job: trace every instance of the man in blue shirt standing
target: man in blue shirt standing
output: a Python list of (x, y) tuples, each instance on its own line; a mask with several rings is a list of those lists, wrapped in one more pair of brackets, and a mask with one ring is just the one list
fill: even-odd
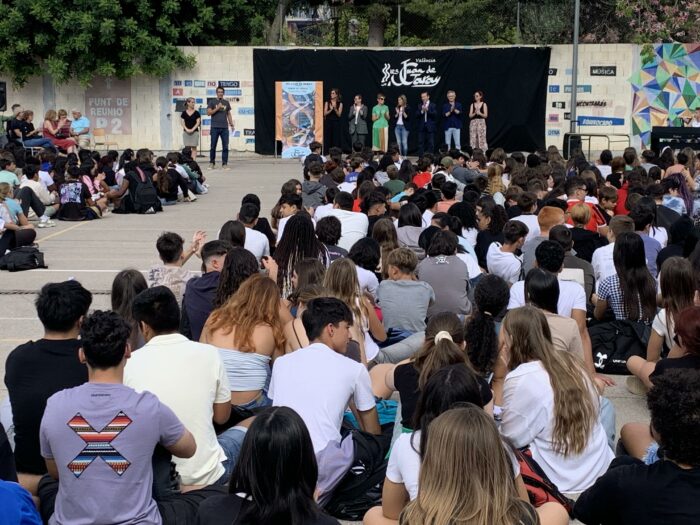
[(451, 149), (451, 142), (454, 138), (455, 150), (461, 150), (461, 141), (460, 139), (462, 123), (461, 119), (462, 107), (461, 103), (456, 102), (456, 95), (455, 91), (451, 90), (447, 92), (447, 102), (443, 106), (443, 114), (445, 118), (444, 122), (445, 136), (445, 140), (448, 150)]
[(90, 122), (88, 118), (82, 115), (81, 111), (75, 108), (74, 107), (71, 111), (73, 119), (70, 126), (71, 135), (76, 141), (81, 149), (89, 149), (91, 141), (90, 132)]

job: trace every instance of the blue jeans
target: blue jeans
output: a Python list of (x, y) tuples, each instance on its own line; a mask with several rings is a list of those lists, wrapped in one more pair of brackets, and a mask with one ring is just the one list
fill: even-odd
[(616, 432), (615, 417), (615, 408), (608, 398), (600, 396), (599, 418), (600, 422), (604, 429), (608, 439), (608, 443), (612, 450), (615, 451), (615, 436)]
[(248, 428), (238, 426), (234, 426), (217, 436), (218, 443), (224, 451), (227, 459), (222, 464), (226, 471), (216, 483), (218, 485), (224, 485), (228, 483), (233, 469), (237, 461)]
[(266, 392), (262, 391), (259, 396), (245, 404), (239, 405), (238, 404), (239, 408), (250, 410), (257, 408), (263, 408), (272, 406), (272, 401), (267, 397)]
[(27, 139), (22, 142), (25, 147), (36, 147), (49, 148), (53, 148), (53, 143), (49, 139), (43, 138), (34, 138), (30, 139)]
[(221, 137), (222, 149), (222, 165), (227, 165), (228, 161), (229, 139), (229, 128), (211, 128), (210, 133), (211, 140), (210, 147), (210, 163), (215, 165), (217, 143), (220, 136)]
[(461, 135), (461, 130), (458, 128), (449, 128), (445, 130), (445, 142), (448, 148), (448, 150), (451, 149), (451, 140), (454, 139), (455, 149), (461, 150), (461, 143), (460, 139)]
[(407, 141), (409, 132), (404, 125), (397, 125), (395, 128), (395, 134), (399, 148), (401, 156), (406, 156), (408, 153)]

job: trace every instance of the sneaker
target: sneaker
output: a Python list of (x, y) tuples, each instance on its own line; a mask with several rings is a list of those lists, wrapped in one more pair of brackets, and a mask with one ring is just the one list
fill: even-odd
[(156, 212), (154, 208), (152, 207), (151, 207), (147, 210), (146, 210), (145, 214), (155, 214)]
[(213, 163), (211, 163), (209, 167), (209, 169), (215, 169), (216, 167), (217, 166)]
[(47, 228), (54, 227), (56, 226), (55, 222), (49, 220), (47, 221), (39, 222), (37, 225), (38, 228)]
[(185, 198), (184, 199), (185, 202), (193, 202), (197, 200), (197, 198), (194, 194), (190, 194), (190, 196)]
[(646, 396), (648, 390), (644, 384), (640, 379), (635, 376), (629, 376), (626, 380), (626, 386), (629, 392), (636, 395), (642, 396)]

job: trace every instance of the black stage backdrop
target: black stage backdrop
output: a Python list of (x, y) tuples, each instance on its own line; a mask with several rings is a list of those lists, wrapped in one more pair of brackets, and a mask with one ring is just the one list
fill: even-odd
[[(275, 81), (322, 81), (324, 85), (324, 101), (328, 100), (331, 88), (338, 87), (342, 95), (345, 136), (344, 149), (349, 150), (350, 141), (347, 129), (347, 113), (355, 94), (361, 94), (370, 111), (376, 103), (376, 93), (383, 92), (392, 117), (398, 96), (405, 93), (411, 113), (419, 107), (421, 90), (428, 91), (440, 114), (449, 89), (455, 90), (463, 108), (462, 146), (469, 144), (467, 115), (474, 91), (483, 90), (489, 111), (487, 123), (489, 147), (501, 147), (508, 151), (532, 151), (545, 148), (545, 112), (550, 48), (513, 48), (426, 50), (286, 50), (254, 49), (255, 151), (261, 154), (273, 154), (275, 146)], [(435, 148), (444, 142), (442, 120), (438, 118)], [(410, 124), (409, 151), (415, 151), (418, 135)], [(395, 141), (392, 118), (389, 139), (390, 144)], [(371, 140), (371, 119), (367, 119), (370, 129), (369, 144)]]

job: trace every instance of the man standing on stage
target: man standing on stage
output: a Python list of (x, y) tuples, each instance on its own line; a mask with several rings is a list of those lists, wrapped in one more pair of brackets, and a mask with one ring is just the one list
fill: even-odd
[(226, 168), (228, 163), (229, 143), (229, 128), (232, 133), (234, 130), (234, 123), (231, 114), (231, 107), (229, 102), (223, 98), (225, 92), (224, 87), (220, 86), (216, 88), (216, 99), (209, 102), (207, 109), (207, 115), (211, 117), (210, 138), (211, 136), (210, 155), (210, 168), (215, 169), (216, 149), (219, 136), (221, 137), (222, 147), (222, 167)]
[(460, 139), (462, 123), (461, 119), (462, 107), (461, 103), (456, 102), (456, 95), (455, 91), (451, 90), (447, 92), (447, 103), (443, 105), (443, 114), (445, 118), (444, 123), (445, 137), (445, 141), (448, 151), (451, 149), (451, 142), (454, 138), (455, 149), (461, 150), (461, 143)]
[(434, 136), (436, 128), (436, 105), (430, 101), (429, 93), (425, 91), (421, 93), (421, 104), (416, 114), (418, 122), (419, 145), (418, 156), (422, 157), (425, 152), (434, 153)]
[(361, 94), (354, 97), (354, 104), (351, 108), (348, 115), (349, 123), (349, 130), (352, 146), (359, 141), (365, 147), (368, 131), (367, 120), (368, 108), (363, 103)]

